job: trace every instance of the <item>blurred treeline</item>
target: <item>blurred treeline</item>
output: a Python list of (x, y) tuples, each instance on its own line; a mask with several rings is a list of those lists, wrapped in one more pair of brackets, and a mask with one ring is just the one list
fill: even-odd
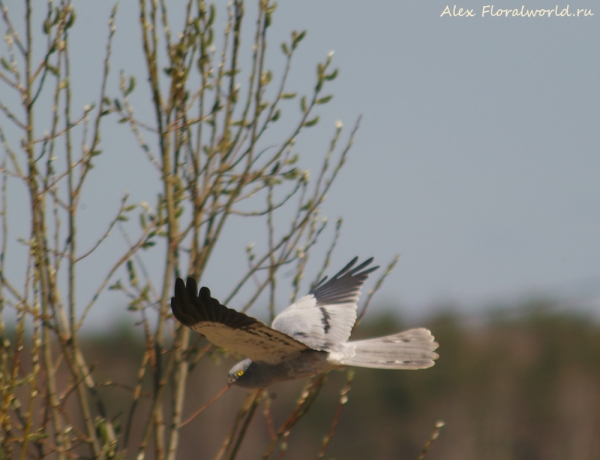
[[(425, 458), (451, 460), (512, 459), (517, 460), (558, 459), (583, 460), (600, 458), (600, 324), (586, 315), (558, 308), (550, 303), (539, 301), (508, 309), (498, 309), (473, 319), (447, 310), (417, 324), (430, 327), (439, 343), (440, 358), (432, 369), (417, 372), (356, 369), (352, 386), (324, 458), (347, 459), (417, 459), (439, 419), (447, 423)], [(135, 386), (137, 367), (145, 346), (131, 329), (124, 326), (103, 335), (97, 334), (85, 342), (86, 352), (95, 364), (93, 372), (98, 380), (122, 386), (123, 400), (111, 387), (110, 414), (117, 423), (128, 412), (131, 399), (127, 387)], [(228, 432), (246, 395), (244, 390), (233, 388), (183, 429), (178, 459), (214, 458)], [(289, 437), (288, 459), (317, 458), (324, 438), (330, 430), (349, 373), (342, 371), (331, 373), (308, 413), (297, 423)], [(298, 381), (272, 386), (258, 407), (237, 457), (241, 459), (261, 458), (270, 440), (265, 408), (268, 403), (276, 429), (287, 418), (306, 382)], [(194, 367), (185, 402), (184, 418), (201, 406), (225, 384), (227, 371), (235, 359), (215, 350), (208, 354)], [(372, 321), (361, 323), (353, 338), (381, 335), (416, 325), (405, 324), (395, 316), (378, 316), (371, 312)], [(145, 408), (136, 415), (142, 421), (149, 409)]]

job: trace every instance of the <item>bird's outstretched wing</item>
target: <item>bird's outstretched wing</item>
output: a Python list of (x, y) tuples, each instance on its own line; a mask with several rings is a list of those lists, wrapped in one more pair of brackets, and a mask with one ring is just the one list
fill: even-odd
[(171, 300), (171, 306), (174, 316), (183, 324), (206, 337), (209, 341), (218, 346), (236, 352), (253, 360), (274, 364), (298, 356), (301, 351), (308, 349), (306, 345), (280, 331), (274, 330), (256, 319), (221, 305), (217, 299), (212, 298), (208, 288), (202, 287), (198, 296), (197, 284), (194, 279), (188, 278), (186, 286), (182, 279), (177, 278), (175, 286), (175, 295)]
[(353, 268), (359, 258), (356, 257), (329, 281), (326, 277), (319, 281), (307, 296), (301, 298), (277, 316), (272, 323), (273, 328), (286, 334), (316, 350), (331, 351), (337, 344), (347, 342), (356, 319), (357, 304), (362, 286), (370, 273), (379, 267), (365, 268), (372, 262), (373, 257)]

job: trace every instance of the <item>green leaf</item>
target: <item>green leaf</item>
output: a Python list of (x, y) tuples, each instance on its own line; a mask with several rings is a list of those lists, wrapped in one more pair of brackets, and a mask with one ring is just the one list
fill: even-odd
[(320, 79), (323, 74), (325, 69), (325, 67), (322, 63), (318, 63), (317, 66), (317, 75), (318, 79), (319, 77)]
[(75, 9), (71, 9), (70, 15), (66, 23), (65, 28), (66, 29), (68, 29), (72, 27), (76, 19)]
[(47, 63), (46, 62), (46, 67), (49, 72), (56, 76), (60, 75), (59, 74), (58, 68), (55, 67)]
[(317, 124), (319, 120), (319, 116), (317, 116), (311, 120), (307, 121), (302, 125), (305, 127), (311, 127)]
[(270, 175), (273, 175), (277, 173), (280, 167), (280, 162), (278, 161), (276, 161), (271, 171)]
[(295, 31), (292, 32), (292, 49), (295, 49), (300, 42), (304, 39), (306, 34), (306, 30), (303, 31), (299, 33), (299, 34)]
[(209, 17), (206, 26), (209, 27), (213, 24), (216, 17), (216, 8), (214, 4), (210, 4), (209, 11)]
[(101, 440), (102, 444), (105, 445), (109, 443), (109, 438), (107, 426), (106, 421), (104, 418), (97, 416), (95, 420), (95, 423), (96, 433)]
[(43, 33), (47, 36), (50, 32), (53, 24), (50, 18), (49, 18), (45, 20), (43, 24)]
[(320, 104), (319, 105), (328, 103), (333, 97), (333, 95), (329, 95), (324, 97), (323, 97), (316, 100), (316, 104)]
[(149, 285), (145, 285), (140, 294), (140, 298), (147, 301), (148, 299), (149, 301), (149, 295), (150, 287)]
[(129, 277), (130, 284), (135, 287), (137, 286), (138, 282), (137, 283), (137, 278), (134, 266), (132, 261), (131, 259), (127, 261), (127, 269)]
[(301, 99), (300, 104), (302, 112), (305, 113), (307, 112), (307, 103), (306, 96), (303, 96)]
[(138, 300), (135, 301), (130, 303), (127, 307), (128, 310), (131, 311), (137, 311), (141, 310), (141, 309), (138, 304), (142, 303)]
[(37, 440), (45, 439), (49, 437), (49, 434), (48, 434), (41, 429), (31, 434), (26, 438), (30, 441), (39, 441)]
[(9, 64), (4, 57), (1, 57), (0, 60), (0, 62), (3, 68), (10, 72), (11, 70), (11, 68)]
[(282, 93), (281, 96), (282, 99), (292, 99), (296, 97), (297, 95), (297, 93)]
[(240, 73), (241, 73), (241, 69), (236, 69), (230, 70), (224, 72), (223, 75), (229, 77), (234, 76)]
[(285, 42), (282, 42), (281, 44), (281, 48), (283, 52), (287, 57), (288, 55), (289, 57), (290, 53), (288, 46)]
[(315, 92), (318, 93), (321, 91), (323, 86), (324, 80), (323, 78), (319, 78), (316, 85), (315, 86)]
[(335, 69), (332, 73), (329, 74), (324, 76), (325, 80), (331, 81), (337, 78), (339, 69)]
[(30, 374), (28, 375), (22, 379), (16, 381), (16, 386), (19, 387), (27, 385), (32, 379), (33, 378), (33, 374)]
[(311, 199), (309, 200), (308, 200), (306, 204), (300, 208), (303, 211), (310, 209), (313, 205), (313, 200)]
[(148, 249), (154, 246), (155, 246), (156, 242), (152, 241), (145, 241), (141, 246), (142, 249)]
[(272, 16), (270, 12), (268, 10), (267, 13), (265, 15), (265, 28), (266, 28), (270, 27), (272, 20), (271, 16)]
[(260, 83), (262, 86), (266, 86), (270, 83), (273, 78), (273, 74), (274, 73), (269, 70), (263, 70), (263, 71), (260, 77)]
[(125, 93), (125, 95), (128, 95), (132, 93), (135, 88), (135, 85), (136, 81), (134, 76), (130, 76), (129, 81), (129, 85)]
[(122, 290), (123, 288), (121, 281), (122, 280), (118, 280), (117, 282), (107, 288), (110, 290)]
[(296, 179), (299, 175), (300, 173), (298, 169), (297, 168), (293, 168), (290, 170), (282, 173), (282, 175), (283, 177), (288, 180), (292, 180)]

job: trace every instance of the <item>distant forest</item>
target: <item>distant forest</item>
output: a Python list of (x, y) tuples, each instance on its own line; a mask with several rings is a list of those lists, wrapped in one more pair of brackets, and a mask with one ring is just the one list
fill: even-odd
[[(598, 457), (600, 450), (600, 325), (585, 315), (564, 311), (544, 302), (532, 302), (517, 308), (492, 311), (476, 322), (450, 312), (441, 312), (418, 324), (430, 327), (439, 343), (440, 358), (432, 369), (416, 372), (357, 369), (325, 457), (329, 459), (418, 459), (438, 420), (446, 423), (427, 454), (426, 459), (463, 460), (538, 460), (590, 460)], [(131, 392), (137, 381), (138, 364), (144, 352), (144, 346), (134, 329), (124, 326), (104, 335), (96, 335), (86, 340), (84, 346), (101, 391), (110, 391), (108, 413), (117, 427), (123, 425), (131, 403)], [(316, 458), (340, 406), (340, 392), (347, 389), (348, 371), (335, 371), (330, 373), (310, 409), (289, 434), (286, 459)], [(246, 395), (244, 389), (232, 388), (184, 428), (178, 455), (182, 459), (214, 458), (232, 425)], [(270, 423), (278, 427), (292, 410), (307, 381), (297, 381), (272, 386), (258, 406), (236, 458), (251, 459), (261, 458), (270, 441)], [(192, 414), (224, 386), (228, 368), (235, 359), (212, 347), (193, 368), (184, 407), (184, 417)], [(391, 316), (380, 316), (374, 321), (361, 323), (353, 337), (382, 335), (411, 326)], [(150, 401), (143, 398), (136, 417), (141, 422), (148, 414)], [(77, 417), (76, 398), (72, 397), (65, 408)], [(132, 440), (141, 437), (135, 428), (144, 425), (133, 423)], [(145, 391), (152, 392), (149, 379), (145, 384)], [(128, 452), (128, 458), (135, 458), (135, 452)], [(197, 346), (204, 347), (206, 343), (203, 339)]]

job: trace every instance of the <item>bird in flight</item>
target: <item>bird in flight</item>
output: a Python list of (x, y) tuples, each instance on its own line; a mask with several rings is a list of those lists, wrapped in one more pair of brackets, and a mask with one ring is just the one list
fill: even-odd
[(245, 314), (223, 306), (217, 299), (212, 298), (209, 288), (203, 286), (198, 293), (197, 282), (189, 277), (186, 285), (180, 277), (176, 280), (175, 295), (171, 300), (172, 312), (178, 321), (207, 338), (213, 344), (248, 357), (232, 367), (228, 374), (229, 384), (247, 388), (263, 388), (279, 382), (307, 377), (327, 372), (332, 369), (349, 366), (383, 369), (423, 369), (431, 367), (438, 356), (434, 351), (438, 346), (428, 329), (418, 328), (383, 337), (356, 341), (348, 341), (357, 316), (357, 305), (361, 289), (369, 274), (380, 267), (367, 267), (373, 262), (372, 257), (356, 267), (358, 256), (330, 279), (326, 277), (319, 281), (310, 292), (276, 316), (271, 327)]

